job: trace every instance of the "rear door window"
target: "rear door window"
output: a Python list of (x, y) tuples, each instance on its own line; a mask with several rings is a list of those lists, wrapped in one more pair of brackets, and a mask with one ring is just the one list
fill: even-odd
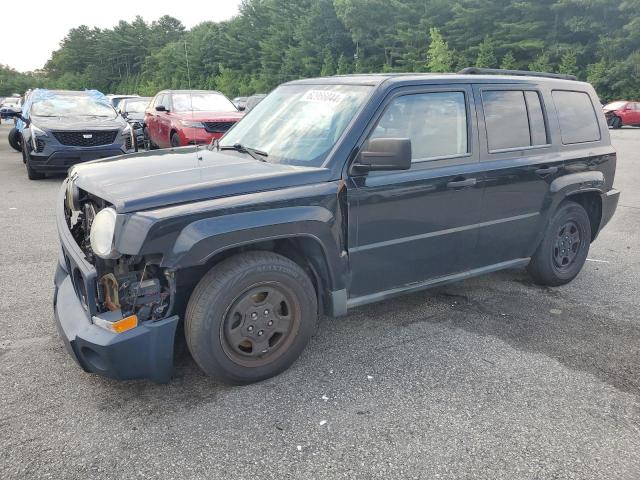
[(598, 141), (601, 139), (601, 135), (597, 117), (590, 97), (586, 92), (554, 90), (552, 94), (558, 116), (563, 145)]
[(488, 150), (492, 152), (546, 145), (548, 144), (547, 130), (540, 95), (535, 91), (509, 90), (483, 90), (482, 95), (482, 103), (484, 111), (487, 134)]

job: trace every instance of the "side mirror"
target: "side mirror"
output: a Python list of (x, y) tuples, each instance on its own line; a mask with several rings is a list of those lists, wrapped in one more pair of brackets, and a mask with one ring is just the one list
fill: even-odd
[(166, 112), (168, 111), (166, 107), (163, 105), (157, 105), (155, 108), (156, 111), (161, 112)]
[(379, 138), (369, 140), (364, 147), (359, 153), (355, 163), (353, 165), (353, 169), (357, 171), (384, 171), (407, 170), (411, 168), (411, 140), (406, 138)]

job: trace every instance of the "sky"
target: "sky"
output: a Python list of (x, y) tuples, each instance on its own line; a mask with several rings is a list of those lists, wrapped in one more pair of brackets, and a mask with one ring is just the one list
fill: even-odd
[[(131, 21), (139, 14), (145, 21), (150, 22), (168, 14), (178, 19), (188, 28), (204, 21), (221, 21), (229, 19), (237, 13), (241, 0), (191, 0), (184, 2), (164, 0), (109, 0), (100, 2), (72, 0), (30, 0), (28, 4), (29, 16), (21, 16), (21, 7), (0, 10), (0, 63), (23, 72), (42, 68), (53, 52), (70, 29), (84, 24), (91, 27), (108, 28), (115, 26), (120, 20)], [(6, 13), (13, 19), (5, 18)]]

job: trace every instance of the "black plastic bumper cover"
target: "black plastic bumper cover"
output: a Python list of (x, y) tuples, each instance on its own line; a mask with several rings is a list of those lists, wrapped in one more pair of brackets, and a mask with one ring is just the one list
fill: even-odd
[(602, 203), (602, 213), (599, 231), (610, 221), (616, 211), (620, 195), (620, 191), (612, 189), (605, 193), (601, 195)]
[(84, 370), (120, 380), (131, 379), (148, 379), (160, 383), (168, 382), (173, 372), (173, 354), (175, 333), (179, 317), (175, 316), (155, 322), (144, 323), (133, 329), (120, 334), (111, 333), (93, 324), (87, 312), (76, 295), (71, 278), (62, 266), (58, 265), (55, 278), (54, 310), (57, 327), (68, 351)]

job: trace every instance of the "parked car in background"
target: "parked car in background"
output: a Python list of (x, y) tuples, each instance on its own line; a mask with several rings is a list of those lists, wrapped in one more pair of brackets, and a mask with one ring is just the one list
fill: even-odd
[(622, 100), (618, 101), (612, 102), (604, 106), (603, 108), (608, 125), (615, 129), (618, 129), (624, 126), (640, 126), (640, 102), (626, 101)]
[(6, 97), (0, 105), (0, 119), (4, 119), (13, 118), (14, 116), (13, 114), (21, 110), (22, 102), (22, 97)]
[(244, 116), (229, 99), (221, 93), (216, 91), (192, 90), (166, 90), (158, 93), (150, 103), (145, 114), (145, 140), (150, 148), (164, 148), (200, 144), (208, 144), (214, 139), (218, 139), (231, 127)]
[(232, 101), (233, 103), (239, 111), (241, 111), (245, 110), (248, 97), (235, 97)]
[(138, 95), (126, 95), (108, 94), (110, 95), (106, 95), (106, 97), (113, 107), (117, 110), (120, 102), (125, 99), (132, 98), (136, 98), (140, 96)]
[(195, 362), (208, 374), (227, 383), (250, 383), (276, 375), (294, 363), (315, 331), (319, 315), (340, 316), (361, 305), (503, 269), (526, 266), (535, 283), (553, 287), (569, 283), (581, 272), (592, 242), (614, 214), (620, 194), (613, 187), (617, 159), (594, 88), (569, 76), (472, 69), (453, 75), (432, 74), (344, 76), (294, 81), (280, 86), (217, 143), (197, 152), (187, 149), (129, 155), (73, 167), (56, 202), (57, 226), (62, 247), (55, 279), (54, 312), (66, 348), (85, 370), (121, 379), (146, 378), (165, 382), (171, 375), (175, 334), (183, 332)]
[(146, 108), (153, 97), (136, 97), (124, 99), (119, 103), (118, 111), (126, 121), (130, 124), (133, 129), (134, 135), (136, 141), (135, 144), (136, 150), (143, 147), (144, 143), (144, 119)]
[(255, 106), (259, 104), (267, 95), (265, 94), (255, 94), (249, 97), (248, 96), (245, 106), (245, 114), (252, 110)]
[(23, 124), (18, 126), (23, 157), (29, 180), (42, 179), (47, 172), (64, 172), (71, 166), (80, 162), (119, 155), (134, 151), (134, 140), (131, 126), (118, 114), (104, 95), (96, 91), (55, 91), (40, 89), (33, 91), (26, 102), (22, 114), (15, 114)]

